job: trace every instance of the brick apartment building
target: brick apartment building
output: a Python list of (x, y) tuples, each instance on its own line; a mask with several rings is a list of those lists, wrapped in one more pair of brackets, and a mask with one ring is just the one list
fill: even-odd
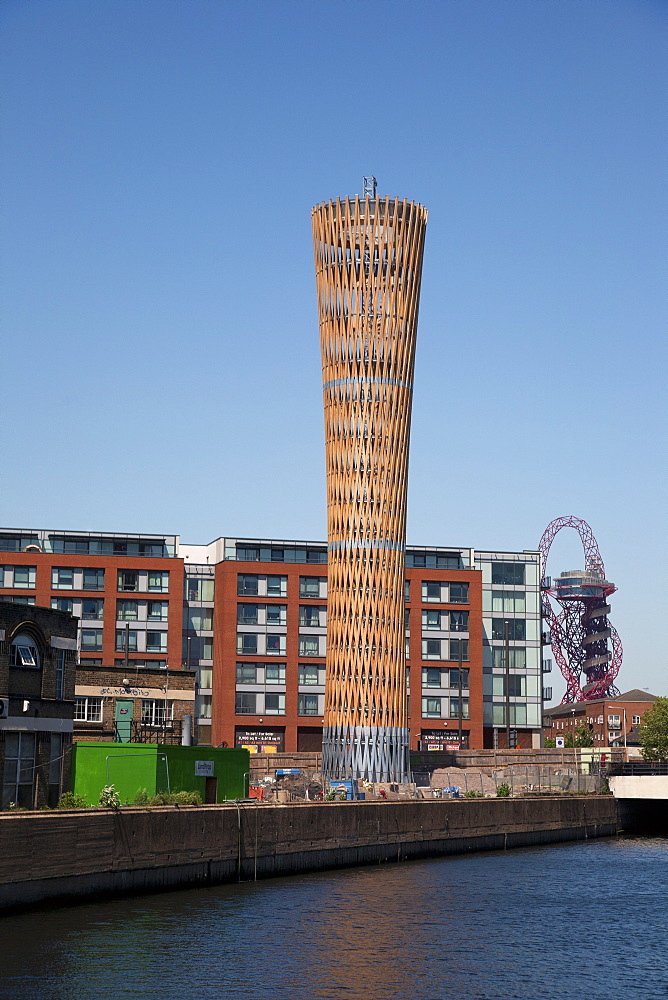
[(544, 737), (554, 738), (571, 734), (582, 725), (589, 727), (593, 735), (595, 747), (622, 747), (628, 745), (637, 745), (638, 730), (644, 715), (653, 705), (656, 700), (656, 696), (640, 689), (633, 689), (616, 697), (596, 699), (592, 701), (561, 705), (544, 710)]
[[(178, 536), (0, 529), (0, 593), (5, 600), (68, 611), (78, 618), (79, 669), (74, 721), (78, 732), (110, 734), (118, 721), (126, 721), (130, 706), (117, 703), (132, 700), (132, 723), (164, 726), (164, 716), (178, 720), (194, 702), (183, 694), (193, 679), (178, 683), (179, 671), (193, 671), (197, 684), (195, 712), (199, 741), (290, 751), (320, 748), (324, 702), (327, 590), (327, 547), (323, 542), (219, 538), (207, 545), (182, 545)], [(542, 658), (540, 611), (540, 563), (537, 551), (507, 553), (454, 548), (408, 546), (406, 558), (406, 636), (411, 748), (456, 748), (459, 734), (459, 656), (462, 660), (462, 746), (505, 746), (506, 683), (504, 626), (508, 623), (510, 725), (520, 747), (539, 746), (544, 672), (551, 664)]]

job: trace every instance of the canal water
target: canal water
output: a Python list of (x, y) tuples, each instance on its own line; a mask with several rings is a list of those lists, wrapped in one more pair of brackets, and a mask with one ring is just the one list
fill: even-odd
[(0, 996), (24, 1000), (217, 1000), (224, 997), (251, 1000), (455, 1000), (656, 1000), (668, 998), (668, 839), (622, 838), (344, 870), (50, 909), (1, 918), (3, 963)]

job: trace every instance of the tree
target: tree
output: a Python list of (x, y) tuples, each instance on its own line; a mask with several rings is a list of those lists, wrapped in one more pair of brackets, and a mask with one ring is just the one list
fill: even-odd
[(651, 709), (645, 713), (639, 732), (642, 757), (647, 760), (658, 760), (663, 761), (668, 760), (668, 697), (658, 697)]

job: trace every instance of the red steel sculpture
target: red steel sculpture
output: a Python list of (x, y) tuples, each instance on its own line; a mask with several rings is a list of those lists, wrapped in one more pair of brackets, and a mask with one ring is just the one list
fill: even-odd
[[(567, 683), (567, 688), (561, 703), (571, 703), (613, 696), (619, 693), (614, 684), (622, 662), (623, 648), (618, 633), (607, 617), (610, 611), (608, 597), (618, 589), (605, 578), (605, 570), (596, 540), (589, 525), (583, 520), (570, 515), (553, 520), (545, 530), (539, 543), (544, 573), (552, 541), (563, 527), (572, 527), (579, 532), (584, 552), (584, 569), (565, 572), (553, 581), (544, 576), (542, 583), (542, 617), (551, 634), (552, 653)], [(584, 673), (585, 684), (580, 683)]]

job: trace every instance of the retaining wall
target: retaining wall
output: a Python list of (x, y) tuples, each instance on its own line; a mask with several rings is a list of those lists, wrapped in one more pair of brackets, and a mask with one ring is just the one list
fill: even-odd
[(617, 831), (616, 803), (612, 796), (590, 797), (560, 796), (546, 798), (327, 803), (279, 806), (246, 804), (196, 807), (125, 808), (121, 810), (69, 811), (0, 814), (0, 909), (35, 905), (49, 901), (74, 901), (101, 893), (118, 894), (202, 885), (280, 875), (311, 870), (514, 847), (614, 835)]

